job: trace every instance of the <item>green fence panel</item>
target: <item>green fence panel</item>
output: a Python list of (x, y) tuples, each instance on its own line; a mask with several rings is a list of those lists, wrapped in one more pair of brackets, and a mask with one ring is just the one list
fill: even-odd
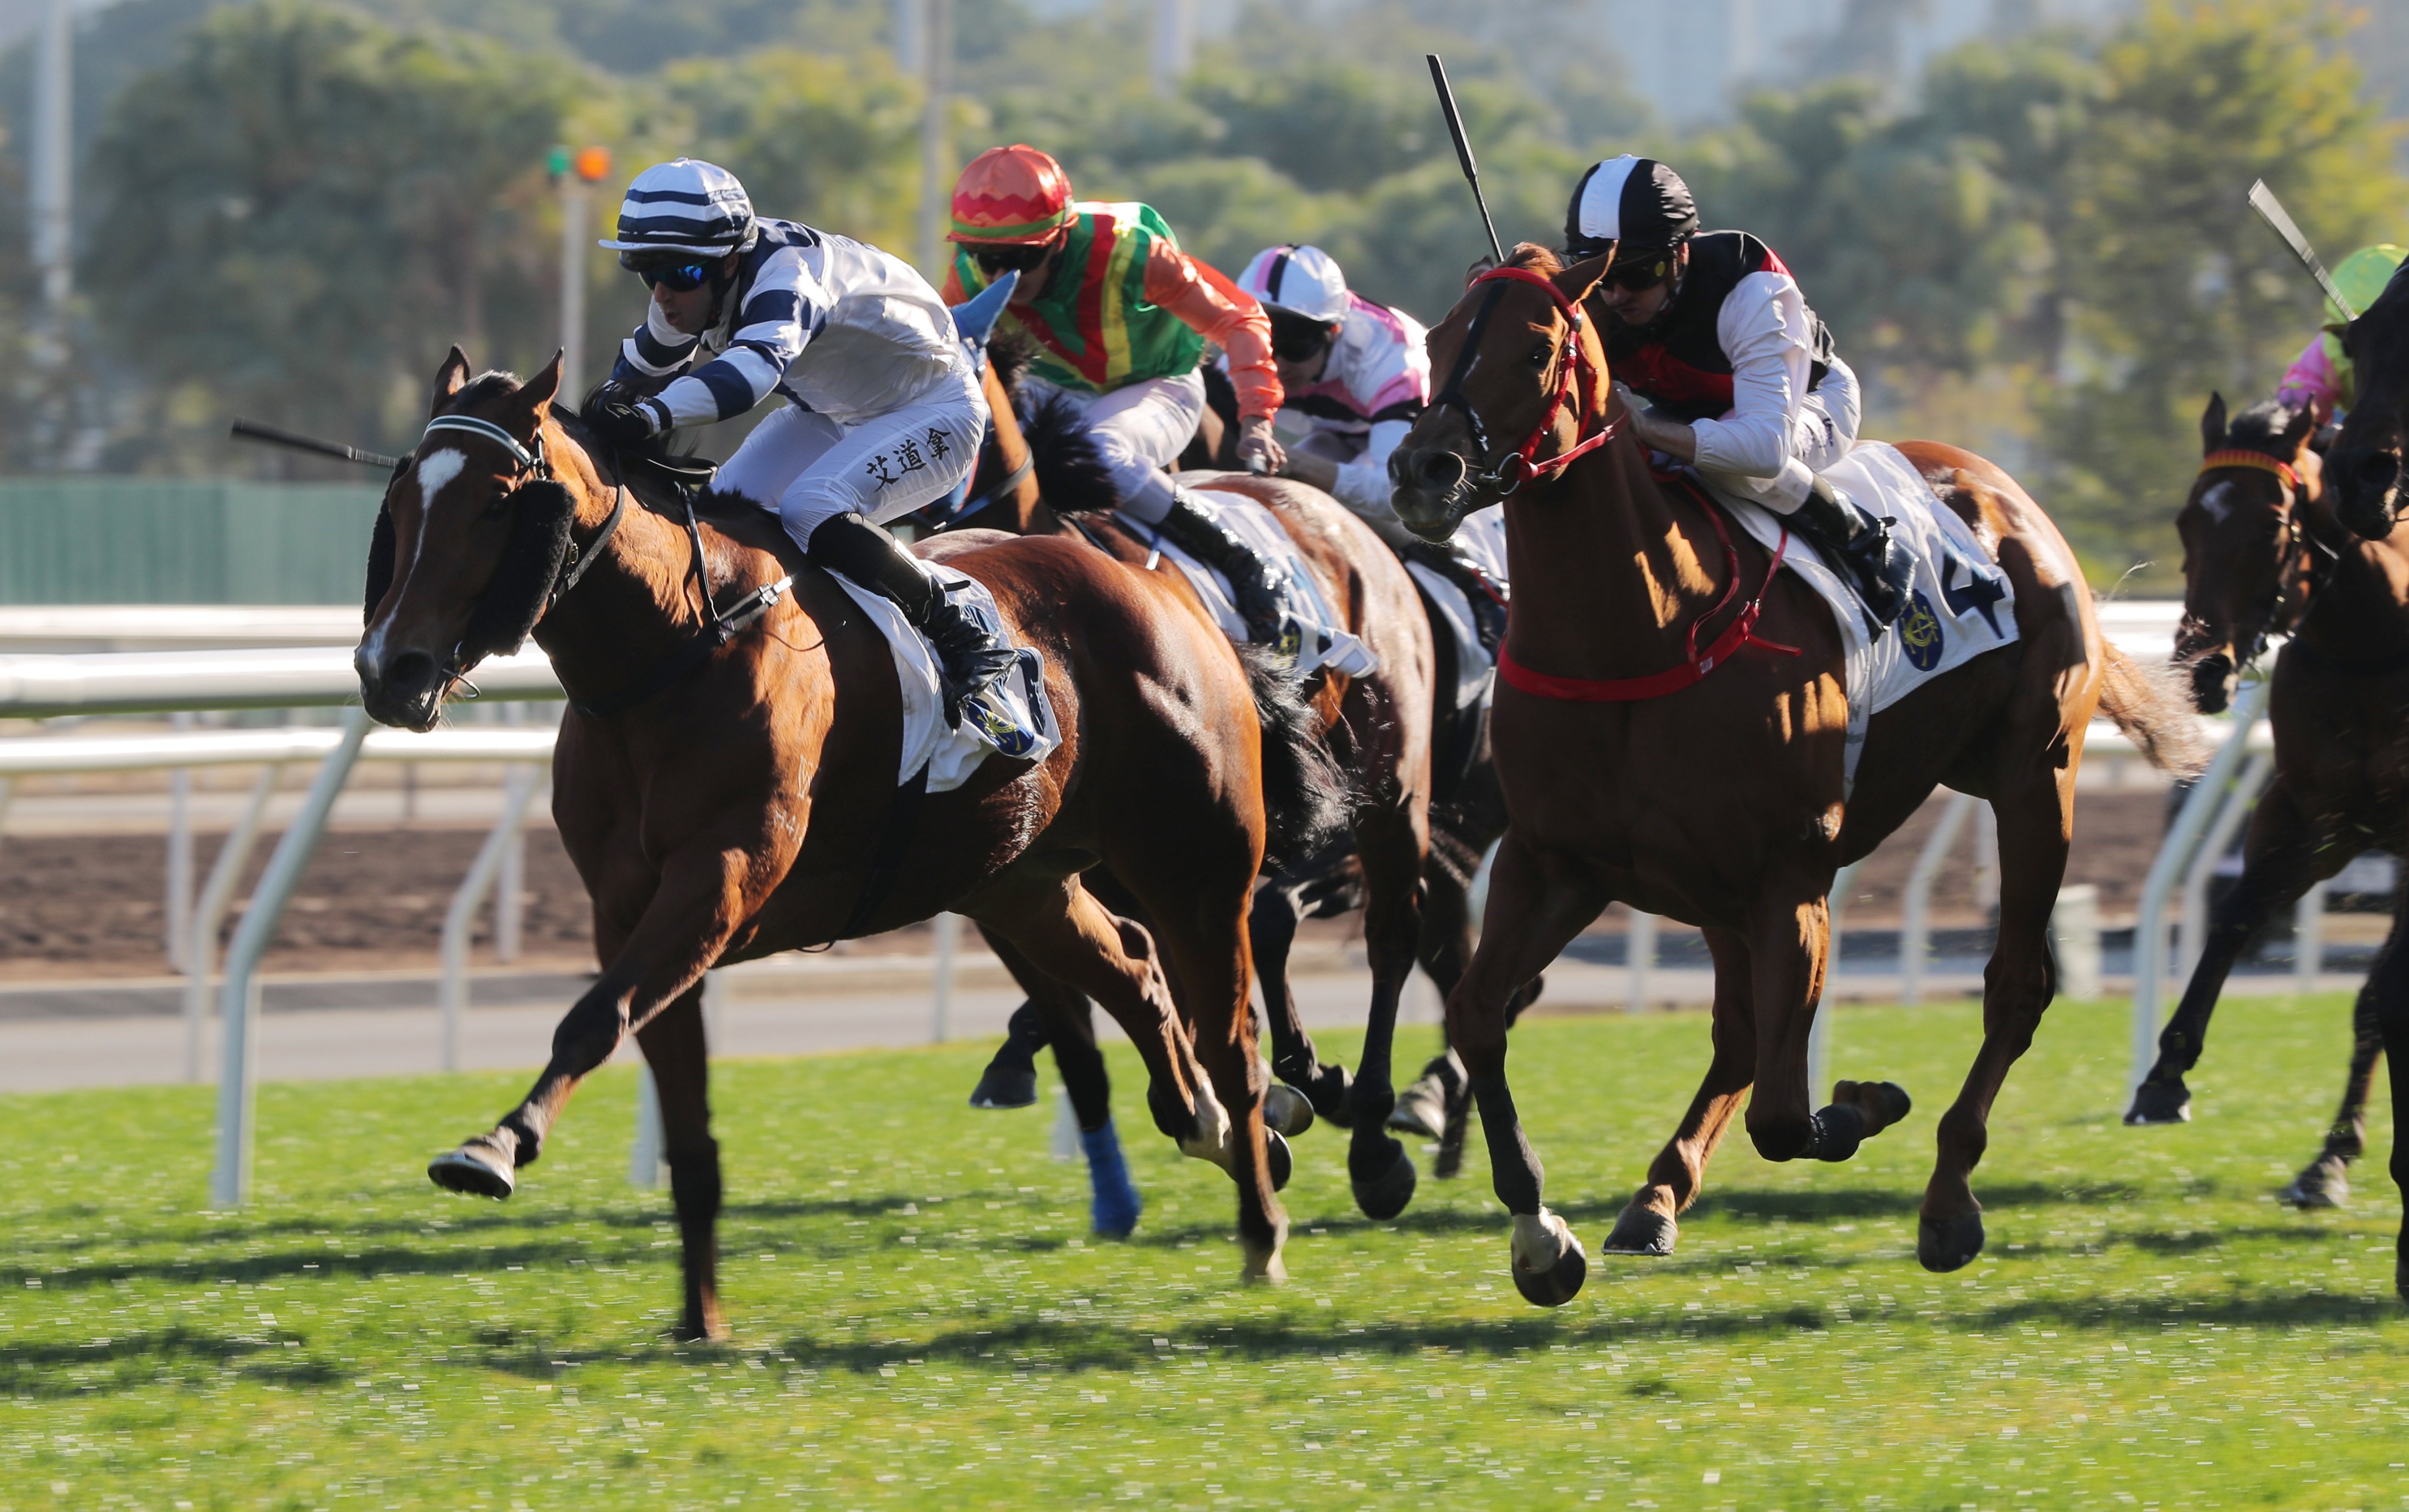
[(352, 603), (359, 598), (369, 538), (381, 494), (378, 487), (130, 478), (57, 478), (0, 481), (0, 603)]

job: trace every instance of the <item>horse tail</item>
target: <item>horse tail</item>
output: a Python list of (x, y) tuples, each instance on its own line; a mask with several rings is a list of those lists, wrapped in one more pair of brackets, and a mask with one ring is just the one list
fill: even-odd
[(1267, 833), (1267, 864), (1302, 863), (1334, 838), (1347, 821), (1349, 808), (1345, 780), (1334, 758), (1315, 730), (1315, 717), (1285, 665), (1268, 650), (1252, 646), (1238, 647), (1258, 714), (1262, 742), (1261, 763)]
[(2145, 666), (2112, 643), (2105, 643), (2105, 666), (2099, 707), (2152, 766), (2179, 778), (2195, 777), (2207, 767), (2213, 751), (2200, 731), (2196, 712), (2177, 669), (2171, 665)]

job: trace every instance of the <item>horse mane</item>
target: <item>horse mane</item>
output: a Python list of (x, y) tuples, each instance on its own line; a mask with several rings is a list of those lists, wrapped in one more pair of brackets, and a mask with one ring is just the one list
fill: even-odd
[(996, 332), (986, 344), (986, 356), (1005, 393), (1017, 398), (1020, 382), (1039, 354), (1038, 345), (1024, 332), (1016, 329)]
[(2292, 460), (2296, 444), (2286, 435), (2298, 422), (2303, 406), (2286, 402), (2279, 396), (2272, 396), (2254, 403), (2238, 413), (2229, 424), (2225, 439), (2227, 448), (2259, 452), (2287, 462)]
[(1517, 245), (1503, 266), (1526, 269), (1551, 277), (1563, 271), (1564, 265), (1558, 254), (1552, 250), (1537, 243), (1524, 242)]

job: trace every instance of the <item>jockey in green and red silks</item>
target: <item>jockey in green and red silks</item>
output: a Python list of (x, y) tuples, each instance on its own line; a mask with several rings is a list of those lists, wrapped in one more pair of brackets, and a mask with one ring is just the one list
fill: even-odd
[(1283, 400), (1263, 309), (1219, 271), (1182, 252), (1170, 227), (1150, 206), (1075, 201), (1060, 163), (1036, 148), (1015, 144), (982, 152), (963, 172), (953, 195), (951, 240), (959, 246), (944, 298), (958, 305), (1008, 272), (1020, 275), (999, 327), (1026, 334), (1039, 349), (1028, 382), (1050, 390), (1081, 411), (1114, 482), (1120, 513), (1160, 533), (1229, 578), (1236, 608), (1256, 641), (1278, 644), (1294, 638), (1284, 610), (1285, 574), (1199, 505), (1165, 471), (1192, 439), (1206, 404), (1201, 364), (1208, 341), (1227, 353), (1240, 414), (1239, 455), (1250, 464), (1277, 471), (1284, 457), (1270, 425)]

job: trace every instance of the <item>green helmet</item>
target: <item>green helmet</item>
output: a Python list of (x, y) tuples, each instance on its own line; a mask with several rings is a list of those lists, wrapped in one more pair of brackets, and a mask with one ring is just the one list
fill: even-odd
[[(2362, 248), (2346, 256), (2332, 272), (2335, 285), (2357, 312), (2363, 312), (2380, 296), (2395, 272), (2409, 254), (2402, 247), (2387, 243)], [(2329, 299), (2326, 305), (2328, 322), (2335, 326), (2346, 323), (2343, 312)]]

